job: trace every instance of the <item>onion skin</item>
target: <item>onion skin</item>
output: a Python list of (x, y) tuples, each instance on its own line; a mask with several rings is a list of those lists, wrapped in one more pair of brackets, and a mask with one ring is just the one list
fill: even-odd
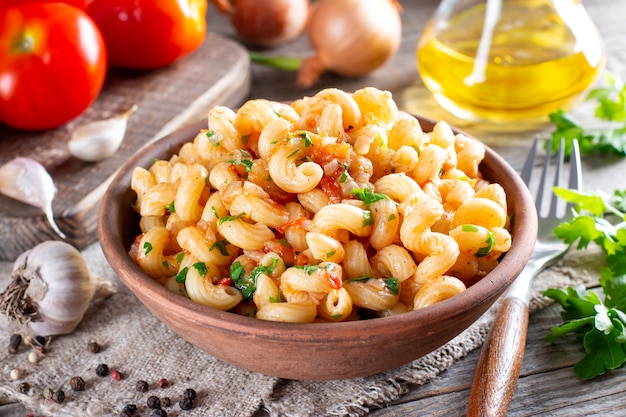
[(298, 83), (307, 88), (316, 83), (321, 73), (328, 70), (347, 77), (358, 77), (366, 75), (385, 64), (397, 51), (400, 45), (402, 34), (402, 26), (400, 16), (400, 7), (396, 0), (318, 0), (312, 7), (307, 30), (310, 42), (316, 53), (315, 57), (304, 59), (298, 77)]
[(275, 46), (292, 40), (304, 32), (308, 19), (310, 7), (309, 0), (216, 0), (216, 6), (222, 11), (229, 14), (230, 20), (238, 35), (250, 44), (261, 46)]

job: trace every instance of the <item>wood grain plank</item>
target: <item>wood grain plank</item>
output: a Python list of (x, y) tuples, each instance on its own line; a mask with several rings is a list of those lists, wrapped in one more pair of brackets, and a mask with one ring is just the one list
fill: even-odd
[[(58, 190), (53, 205), (54, 214), (69, 243), (81, 248), (95, 241), (98, 208), (100, 199), (106, 189), (107, 181), (120, 165), (141, 147), (181, 127), (206, 117), (207, 111), (215, 105), (238, 106), (248, 95), (250, 87), (250, 67), (247, 51), (239, 44), (221, 35), (209, 33), (203, 45), (191, 55), (163, 69), (145, 72), (110, 70), (102, 92), (94, 104), (83, 114), (66, 125), (50, 131), (26, 132), (0, 126), (0, 165), (18, 156), (29, 156), (44, 165), (53, 177)], [(58, 238), (39, 209), (27, 205), (0, 195), (0, 260), (14, 260), (21, 252), (44, 240)], [(130, 108), (135, 103), (139, 109), (131, 116), (124, 142), (114, 156), (97, 163), (86, 163), (70, 156), (66, 143), (75, 127), (91, 121), (108, 118)]]

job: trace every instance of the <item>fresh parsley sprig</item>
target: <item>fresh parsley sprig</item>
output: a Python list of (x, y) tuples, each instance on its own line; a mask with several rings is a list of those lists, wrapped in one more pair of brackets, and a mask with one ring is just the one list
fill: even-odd
[(623, 211), (626, 206), (626, 191), (615, 191), (613, 196), (606, 197), (596, 193), (580, 192), (556, 187), (554, 191), (562, 199), (574, 205), (574, 216), (570, 221), (561, 223), (554, 231), (555, 235), (568, 244), (584, 250), (593, 242), (603, 249), (606, 256), (606, 266), (601, 269), (600, 285), (604, 294), (604, 300), (593, 291), (587, 291), (583, 285), (564, 289), (550, 289), (543, 293), (561, 305), (563, 309), (561, 315), (565, 323), (553, 328), (545, 339), (552, 343), (569, 333), (573, 333), (582, 339), (585, 356), (574, 365), (574, 371), (579, 378), (585, 380), (594, 378), (609, 371), (626, 366), (626, 216)]
[(564, 138), (566, 155), (570, 154), (573, 140), (578, 139), (581, 153), (586, 154), (598, 153), (603, 154), (612, 154), (626, 157), (626, 86), (616, 75), (605, 73), (606, 86), (596, 88), (591, 90), (586, 97), (586, 101), (596, 101), (594, 117), (608, 123), (607, 127), (593, 131), (585, 129), (571, 114), (560, 109), (549, 115), (551, 122), (555, 125), (555, 130), (552, 134), (552, 142), (553, 152), (558, 150), (560, 140)]

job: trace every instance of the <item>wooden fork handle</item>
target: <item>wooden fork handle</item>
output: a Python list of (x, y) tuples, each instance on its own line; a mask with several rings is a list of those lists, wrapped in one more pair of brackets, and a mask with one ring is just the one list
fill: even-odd
[(467, 417), (505, 417), (515, 390), (521, 367), (525, 350), (529, 313), (527, 304), (517, 298), (505, 298), (494, 323), (488, 339), (482, 349), (471, 390)]

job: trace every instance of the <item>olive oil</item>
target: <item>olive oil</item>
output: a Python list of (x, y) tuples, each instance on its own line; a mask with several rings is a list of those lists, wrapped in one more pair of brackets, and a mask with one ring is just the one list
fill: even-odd
[(464, 119), (500, 122), (546, 119), (549, 113), (560, 108), (569, 109), (594, 82), (605, 66), (605, 52), (597, 30), (577, 0), (487, 0), (487, 2), (498, 2), (499, 10), (497, 21), (486, 17), (486, 13), (492, 13), (489, 4), (484, 2), (470, 6), (444, 21), (436, 15), (427, 26), (417, 46), (417, 64), (423, 82), (443, 107), (455, 115)]

